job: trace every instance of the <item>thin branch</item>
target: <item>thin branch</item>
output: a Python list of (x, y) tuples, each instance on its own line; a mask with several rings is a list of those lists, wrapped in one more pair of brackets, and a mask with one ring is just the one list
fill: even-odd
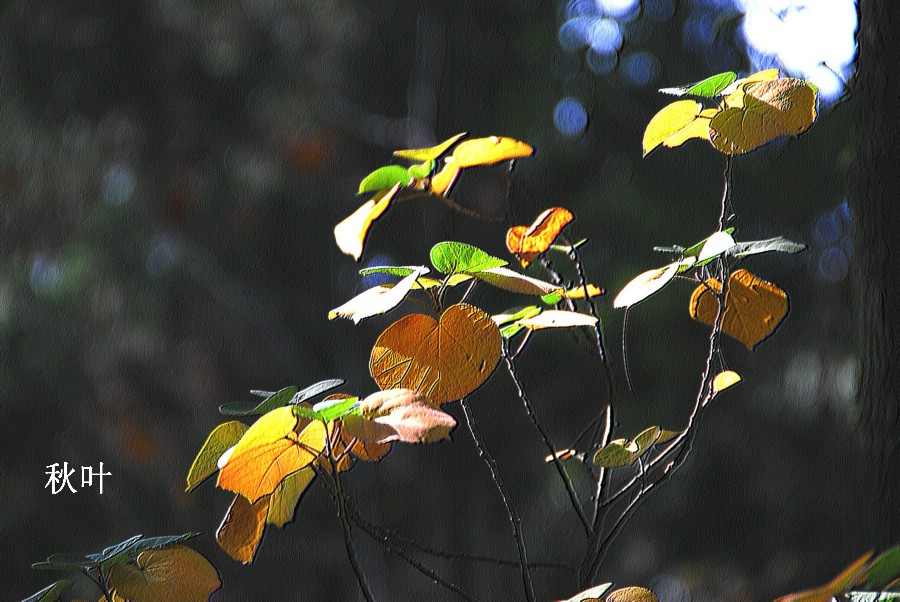
[(549, 451), (550, 457), (564, 485), (572, 506), (582, 524), (587, 536), (591, 536), (591, 527), (587, 517), (578, 499), (571, 481), (556, 454), (558, 450), (551, 440), (549, 435), (537, 417), (534, 407), (524, 391), (523, 385), (516, 371), (515, 364), (508, 351), (508, 347), (504, 344), (503, 355), (507, 370), (526, 409), (526, 413), (538, 431), (545, 445)]
[(731, 183), (732, 179), (733, 155), (727, 154), (725, 156), (724, 181), (724, 187), (721, 206), (721, 210), (718, 223), (718, 231), (724, 230), (726, 222), (730, 221), (735, 215), (731, 201), (732, 191)]
[(485, 446), (478, 429), (472, 412), (467, 399), (463, 398), (461, 404), (467, 425), (476, 444), (479, 454), (484, 459), (505, 506), (516, 543), (520, 562), (519, 562), (526, 599), (530, 602), (534, 602), (535, 598), (528, 565), (527, 554), (521, 529), (521, 521), (511, 501), (510, 496), (500, 477), (496, 462)]
[(113, 602), (112, 596), (105, 583), (106, 579), (103, 575), (102, 570), (98, 568), (99, 575), (95, 577), (87, 568), (83, 569), (83, 573), (94, 583), (95, 583), (102, 593), (107, 602)]

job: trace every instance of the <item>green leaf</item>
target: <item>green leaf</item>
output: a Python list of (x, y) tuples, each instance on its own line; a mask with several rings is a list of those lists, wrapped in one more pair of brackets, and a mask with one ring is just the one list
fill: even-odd
[(104, 562), (126, 550), (127, 550), (136, 544), (142, 537), (142, 535), (138, 534), (127, 539), (117, 544), (115, 544), (104, 549), (99, 555), (98, 561)]
[(317, 420), (322, 421), (321, 415), (317, 412), (306, 406), (297, 405), (292, 408), (293, 415), (302, 418), (309, 420)]
[(707, 78), (697, 83), (676, 87), (659, 89), (660, 92), (679, 96), (690, 95), (711, 98), (715, 97), (722, 93), (736, 78), (736, 73), (732, 72), (724, 72)]
[(900, 546), (896, 546), (879, 555), (871, 564), (865, 580), (868, 586), (875, 590), (884, 589), (891, 583), (900, 577)]
[(385, 190), (390, 189), (398, 183), (403, 187), (407, 186), (411, 180), (411, 176), (407, 168), (397, 165), (388, 165), (375, 170), (362, 180), (359, 187), (358, 194), (363, 194), (369, 192)]
[(525, 306), (523, 307), (516, 307), (508, 309), (501, 313), (492, 316), (493, 321), (500, 327), (517, 321), (523, 319), (533, 317), (541, 313), (543, 309), (537, 306)]
[(468, 244), (456, 242), (441, 242), (432, 248), (430, 254), (431, 262), (438, 271), (448, 275), (460, 273), (475, 275), (484, 270), (508, 265), (506, 261), (490, 255), (482, 250)]
[(270, 395), (267, 399), (257, 405), (250, 402), (237, 402), (224, 404), (219, 407), (220, 414), (234, 416), (262, 415), (272, 410), (289, 404), (298, 391), (297, 387), (291, 386), (283, 389)]
[(193, 461), (186, 479), (187, 483), (186, 492), (190, 492), (218, 470), (217, 462), (224, 452), (237, 443), (249, 427), (240, 421), (231, 421), (219, 425), (211, 432)]
[(414, 165), (408, 168), (408, 172), (411, 177), (417, 179), (423, 179), (429, 177), (433, 171), (435, 164), (434, 160), (429, 160), (419, 164)]
[(542, 302), (548, 305), (555, 305), (563, 300), (562, 294), (558, 292), (554, 292), (548, 294), (541, 297)]
[[(709, 239), (711, 237), (708, 237), (686, 248), (674, 247), (682, 249), (678, 252), (682, 253), (682, 257), (687, 257), (698, 256), (700, 252)], [(734, 227), (730, 227), (722, 231), (726, 234), (730, 235), (734, 233), (735, 229)], [(655, 247), (654, 250), (661, 250), (668, 251), (670, 248), (659, 247)]]
[(780, 252), (796, 254), (806, 250), (807, 246), (804, 244), (794, 242), (779, 236), (769, 239), (756, 241), (740, 242), (726, 252), (727, 256), (741, 257), (770, 252)]
[(101, 569), (106, 571), (114, 565), (123, 562), (128, 562), (136, 558), (141, 552), (152, 549), (159, 549), (172, 546), (197, 536), (199, 533), (188, 532), (184, 534), (168, 536), (158, 536), (140, 539), (132, 544), (106, 559), (101, 564)]
[(844, 596), (843, 600), (848, 600), (852, 602), (896, 602), (900, 601), (900, 593), (896, 592), (847, 592)]
[(63, 593), (69, 589), (74, 582), (68, 579), (62, 579), (45, 588), (23, 600), (22, 602), (56, 602), (60, 600)]
[(340, 418), (352, 412), (358, 404), (359, 399), (357, 396), (344, 399), (336, 399), (323, 401), (313, 406), (312, 410), (318, 414), (321, 421), (326, 422)]
[(405, 277), (420, 269), (419, 266), (374, 266), (359, 270), (359, 275), (366, 276), (372, 274), (383, 274), (402, 277)]
[(89, 568), (97, 566), (100, 560), (99, 555), (59, 554), (53, 554), (45, 561), (32, 564), (32, 568), (38, 570), (52, 570), (72, 572), (82, 572), (85, 568)]

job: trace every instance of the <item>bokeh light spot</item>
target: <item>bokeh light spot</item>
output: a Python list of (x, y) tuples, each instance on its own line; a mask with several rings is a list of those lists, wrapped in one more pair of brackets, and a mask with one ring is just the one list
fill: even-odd
[(558, 131), (565, 136), (570, 137), (575, 136), (583, 132), (587, 124), (587, 114), (583, 106), (577, 99), (570, 97), (566, 97), (557, 104), (554, 110), (554, 122)]
[(658, 59), (652, 54), (648, 52), (636, 52), (626, 57), (623, 61), (623, 68), (625, 76), (630, 82), (638, 86), (644, 86), (655, 82), (659, 77), (661, 69)]

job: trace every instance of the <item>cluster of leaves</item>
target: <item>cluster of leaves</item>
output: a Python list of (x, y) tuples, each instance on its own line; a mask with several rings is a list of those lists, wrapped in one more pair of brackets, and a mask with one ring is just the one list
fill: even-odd
[(304, 493), (317, 475), (332, 476), (350, 469), (356, 460), (379, 461), (390, 449), (392, 442), (428, 443), (447, 438), (457, 422), (415, 391), (400, 389), (375, 393), (364, 398), (340, 393), (329, 395), (313, 405), (309, 400), (342, 385), (343, 381), (335, 379), (316, 383), (302, 390), (292, 386), (277, 392), (254, 391), (265, 399), (259, 403), (231, 403), (219, 407), (223, 414), (242, 417), (259, 416), (251, 426), (237, 420), (222, 423), (212, 431), (193, 462), (187, 477), (187, 492), (218, 472), (216, 485), (237, 494), (216, 533), (217, 543), (233, 558), (245, 564), (252, 562), (267, 525), (282, 527), (292, 520)]
[(643, 152), (645, 156), (659, 146), (676, 147), (691, 139), (703, 139), (709, 141), (717, 150), (728, 155), (737, 155), (750, 152), (784, 135), (798, 136), (812, 125), (817, 115), (817, 88), (803, 79), (781, 77), (777, 68), (755, 73), (739, 80), (734, 72), (718, 74), (697, 83), (675, 88), (663, 88), (662, 92), (676, 95), (698, 97), (700, 101), (688, 99), (677, 101), (665, 107), (654, 116), (646, 128), (643, 140)]
[(834, 599), (856, 602), (900, 602), (900, 546), (895, 546), (874, 558), (871, 551), (863, 555), (826, 584), (816, 588), (778, 598), (775, 602), (829, 602)]
[[(401, 190), (424, 193), (445, 201), (452, 207), (458, 207), (447, 200), (462, 170), (471, 167), (494, 164), (531, 155), (535, 152), (530, 145), (509, 137), (492, 136), (461, 141), (468, 134), (460, 133), (433, 147), (427, 148), (398, 150), (393, 153), (396, 157), (415, 163), (409, 167), (398, 165), (386, 165), (372, 172), (361, 181), (357, 194), (376, 193), (373, 197), (335, 227), (334, 234), (338, 247), (345, 253), (359, 260), (370, 228), (390, 207)], [(444, 165), (439, 168), (439, 161), (443, 157)]]
[[(156, 602), (160, 600), (183, 600), (187, 602), (198, 602), (208, 600), (211, 594), (221, 587), (218, 572), (204, 556), (181, 543), (197, 535), (195, 532), (174, 536), (146, 537), (136, 535), (96, 553), (85, 554), (53, 554), (46, 561), (33, 564), (34, 569), (77, 573), (88, 577), (97, 585), (101, 593), (101, 602)], [(72, 579), (62, 579), (27, 598), (24, 602), (57, 602), (73, 583)]]

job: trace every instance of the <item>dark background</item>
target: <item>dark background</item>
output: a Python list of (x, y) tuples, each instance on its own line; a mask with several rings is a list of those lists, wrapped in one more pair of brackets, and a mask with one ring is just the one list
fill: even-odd
[[(2, 599), (20, 599), (55, 579), (29, 566), (55, 552), (92, 552), (137, 533), (152, 535), (202, 531), (192, 544), (215, 563), (225, 583), (216, 600), (345, 600), (359, 597), (330, 497), (318, 486), (305, 497), (294, 524), (268, 530), (254, 564), (245, 568), (224, 555), (212, 538), (232, 496), (209, 485), (183, 494), (185, 473), (226, 401), (251, 399), (248, 391), (343, 377), (348, 392), (364, 395), (376, 389), (366, 368), (371, 344), (396, 316), (328, 323), (326, 313), (368, 286), (356, 272), (365, 265), (426, 263), (429, 247), (442, 240), (462, 240), (505, 258), (503, 225), (468, 218), (429, 198), (399, 204), (375, 227), (360, 265), (336, 249), (331, 228), (364, 201), (354, 195), (358, 181), (401, 147), (429, 144), (459, 132), (516, 136), (538, 149), (515, 170), (511, 205), (517, 223), (529, 223), (544, 208), (562, 204), (578, 215), (570, 236), (591, 238), (582, 252), (590, 279), (611, 292), (599, 302), (617, 385), (618, 434), (630, 437), (646, 426), (683, 427), (703, 368), (708, 331), (686, 315), (690, 284), (678, 283), (630, 312), (627, 345), (633, 393), (623, 384), (621, 315), (610, 299), (635, 274), (667, 262), (652, 246), (693, 243), (716, 230), (724, 160), (711, 146), (697, 141), (641, 159), (640, 143), (645, 123), (668, 101), (655, 88), (695, 81), (722, 69), (751, 70), (739, 40), (726, 28), (699, 46), (682, 32), (704, 3), (681, 3), (663, 19), (640, 16), (628, 30), (618, 69), (599, 76), (580, 52), (565, 52), (557, 39), (564, 9), (550, 2), (305, 2), (281, 0), (230, 2), (56, 2), (33, 0), (0, 2), (0, 558)], [(810, 133), (736, 160), (733, 182), (739, 241), (781, 235), (810, 245), (804, 255), (755, 257), (746, 267), (791, 294), (791, 313), (778, 333), (752, 353), (728, 339), (725, 356), (746, 381), (716, 401), (702, 423), (686, 466), (642, 506), (608, 553), (601, 580), (653, 587), (662, 600), (761, 600), (826, 581), (870, 545), (859, 531), (867, 503), (860, 492), (852, 403), (857, 362), (851, 348), (853, 314), (847, 281), (853, 220), (844, 202), (851, 137), (847, 104), (825, 107)], [(515, 557), (515, 548), (499, 499), (464, 427), (449, 444), (397, 448), (379, 464), (358, 466), (345, 478), (354, 498), (370, 517), (439, 549)], [(576, 559), (583, 536), (505, 373), (499, 370), (471, 401), (521, 514), (530, 553), (534, 559)], [(575, 337), (552, 331), (534, 339), (519, 365), (542, 420), (561, 446), (573, 439), (601, 405), (604, 387), (598, 367)], [(440, 589), (358, 533), (362, 563), (379, 599), (452, 599)], [(520, 599), (518, 570), (427, 557), (429, 564), (480, 599)], [(506, 208), (504, 169), (497, 166), (467, 172), (453, 196), (462, 205), (500, 217)], [(95, 488), (50, 495), (45, 467), (62, 461), (108, 469), (103, 496)], [(569, 96), (589, 115), (586, 130), (566, 137), (554, 123), (554, 107)], [(538, 599), (565, 598), (577, 591), (571, 574), (536, 570)], [(492, 313), (524, 300), (480, 287), (472, 301)], [(636, 50), (658, 60), (641, 86), (622, 67)]]

